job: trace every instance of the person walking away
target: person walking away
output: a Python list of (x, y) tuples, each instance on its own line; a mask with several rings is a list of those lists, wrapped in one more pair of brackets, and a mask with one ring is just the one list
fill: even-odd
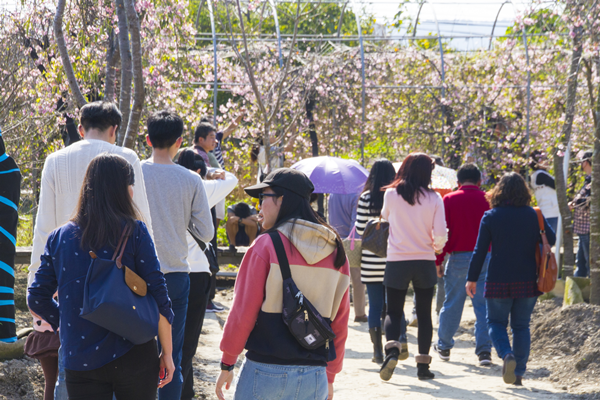
[[(470, 264), (466, 284), (466, 292), (472, 299), (479, 293), (478, 280), (488, 256), (488, 250), (491, 244), (491, 256), (483, 290), (487, 308), (487, 319), (490, 336), (498, 355), (503, 361), (503, 381), (509, 384), (521, 385), (529, 355), (531, 342), (529, 325), (531, 315), (538, 296), (542, 294), (537, 288), (537, 268), (535, 254), (541, 240), (537, 214), (535, 210), (530, 207), (531, 195), (525, 181), (519, 174), (512, 172), (503, 176), (495, 187), (486, 195), (492, 209), (486, 212), (481, 221), (478, 238)], [(555, 233), (544, 217), (546, 235), (550, 246), (555, 244)], [(511, 348), (507, 331), (509, 316), (513, 339)]]
[[(353, 194), (330, 194), (328, 202), (328, 220), (330, 225), (336, 230), (340, 237), (344, 238), (348, 237), (356, 222), (358, 201), (361, 193)], [(355, 314), (354, 322), (368, 322), (368, 318), (365, 314), (365, 295), (366, 287), (361, 281), (360, 265), (355, 268), (351, 264), (350, 273), (351, 279), (352, 297)]]
[(247, 252), (240, 267), (234, 290), (234, 300), (224, 328), (220, 348), (223, 352), (220, 374), (216, 384), (216, 393), (219, 399), (224, 400), (222, 388), (229, 389), (234, 376), (233, 369), (239, 355), (245, 347), (247, 351), (240, 373), (234, 400), (261, 399), (301, 400), (333, 398), (333, 385), (336, 374), (341, 372), (348, 329), (349, 306), (349, 267), (340, 236), (316, 215), (309, 202), (309, 197), (314, 189), (311, 181), (302, 172), (288, 168), (282, 168), (269, 174), (262, 183), (245, 189), (247, 194), (260, 200), (261, 206), (259, 215), (266, 232), (279, 234), (289, 262), (292, 277), (297, 287), (330, 325), (336, 336), (334, 340), (314, 350), (308, 350), (300, 345), (282, 319), (283, 282), (275, 247), (269, 234), (261, 234)]
[(419, 354), (415, 356), (419, 379), (432, 379), (435, 375), (428, 369), (432, 359), (429, 354), (433, 331), (431, 313), (432, 303), (437, 277), (435, 262), (437, 253), (442, 251), (447, 240), (447, 234), (443, 202), (440, 196), (430, 188), (431, 176), (435, 163), (426, 153), (411, 153), (404, 160), (394, 182), (386, 187), (381, 215), (389, 222), (389, 234), (384, 282), (387, 294), (387, 314), (385, 322), (385, 331), (387, 342), (385, 346), (385, 359), (380, 371), (381, 379), (388, 381), (392, 376), (402, 348), (397, 339), (400, 336), (404, 305), (409, 283), (412, 282), (416, 299), (416, 309), (418, 321), (418, 348)]
[[(464, 287), (470, 262), (477, 239), (481, 220), (485, 212), (489, 210), (489, 204), (485, 197), (485, 193), (480, 189), (481, 179), (481, 172), (475, 164), (468, 163), (461, 166), (457, 172), (459, 189), (443, 197), (445, 215), (449, 238), (441, 254), (437, 256), (438, 275), (444, 276), (445, 298), (439, 317), (438, 340), (434, 347), (440, 358), (445, 361), (450, 361), (450, 351), (454, 346), (454, 336), (459, 327), (464, 307), (464, 303), (467, 296)], [(477, 294), (471, 299), (476, 318), (475, 327), (475, 353), (478, 357), (480, 365), (485, 366), (492, 364), (491, 354), (492, 344), (488, 331), (486, 316), (486, 306), (483, 292), (484, 284), (490, 257), (488, 252), (478, 281)], [(444, 269), (440, 261), (444, 259), (449, 253), (449, 259)]]
[(592, 160), (593, 150), (588, 150), (582, 155), (581, 164), (581, 168), (585, 174), (584, 184), (572, 202), (569, 203), (570, 208), (574, 213), (574, 233), (578, 235), (578, 250), (576, 260), (576, 269), (573, 276), (580, 277), (590, 277), (589, 259), (590, 239), (590, 217)]
[[(118, 399), (153, 400), (156, 396), (157, 388), (166, 385), (172, 379), (175, 368), (172, 358), (171, 325), (173, 314), (164, 279), (151, 237), (133, 202), (135, 175), (133, 167), (119, 154), (101, 154), (93, 159), (87, 169), (75, 213), (71, 221), (50, 233), (39, 267), (28, 290), (28, 305), (33, 312), (49, 323), (54, 331), (62, 327), (60, 336), (69, 400), (111, 400), (114, 394)], [(124, 247), (122, 262), (140, 276), (148, 284), (148, 294), (154, 298), (159, 309), (158, 336), (163, 350), (159, 356), (155, 338), (143, 344), (137, 345), (81, 317), (80, 312), (83, 306), (85, 281), (92, 259), (91, 251), (106, 260), (116, 251), (124, 230), (131, 232)], [(59, 286), (58, 303), (52, 299)], [(159, 381), (159, 374), (165, 377)]]
[[(147, 226), (151, 237), (153, 237), (151, 219), (141, 165), (136, 153), (129, 149), (115, 145), (117, 132), (123, 118), (115, 103), (97, 101), (87, 104), (80, 109), (80, 124), (77, 129), (83, 139), (48, 156), (43, 166), (37, 215), (33, 236), (33, 245), (28, 277), (28, 287), (32, 284), (34, 276), (40, 264), (49, 233), (68, 222), (75, 211), (87, 168), (92, 159), (102, 153), (118, 154), (126, 159), (133, 167), (135, 178), (135, 186), (133, 200)], [(55, 400), (67, 400), (62, 350), (59, 350), (59, 375), (55, 390)], [(34, 315), (33, 329), (44, 331), (48, 328)]]
[(556, 232), (560, 215), (557, 196), (555, 188), (555, 178), (547, 172), (547, 168), (539, 159), (542, 154), (538, 151), (533, 153), (529, 165), (533, 172), (530, 177), (530, 184), (534, 192), (538, 207), (541, 209), (542, 213), (554, 231)]
[(190, 281), (189, 274), (191, 270), (188, 260), (188, 245), (186, 234), (188, 230), (199, 240), (206, 243), (214, 236), (214, 229), (205, 189), (202, 180), (198, 174), (174, 163), (173, 159), (182, 142), (183, 120), (172, 111), (158, 111), (150, 115), (147, 124), (147, 142), (152, 148), (152, 156), (142, 164), (156, 241), (156, 249), (161, 268), (164, 274), (174, 314), (172, 326), (173, 348), (173, 359), (176, 369), (172, 382), (159, 390), (159, 400), (180, 399), (183, 380), (181, 365), (185, 323), (187, 312)]
[[(209, 260), (206, 253), (214, 251), (209, 244), (204, 244), (204, 250), (188, 231), (186, 235), (188, 246), (188, 261), (190, 265), (190, 286), (182, 352), (182, 368), (183, 382), (181, 400), (191, 400), (195, 395), (193, 388), (193, 371), (192, 362), (197, 349), (209, 296), (211, 281), (211, 274)], [(202, 158), (191, 149), (184, 149), (180, 154), (177, 161), (178, 164), (197, 173), (203, 178), (209, 207), (213, 207), (217, 203), (222, 200), (236, 187), (238, 180), (233, 174), (223, 171), (209, 174)]]
[[(369, 331), (374, 350), (372, 361), (380, 364), (383, 363), (382, 324), (382, 319), (385, 319), (385, 289), (383, 283), (386, 259), (377, 256), (368, 250), (361, 249), (361, 280), (366, 285), (369, 302), (369, 310), (368, 319)], [(376, 161), (371, 168), (363, 193), (359, 197), (355, 227), (358, 234), (363, 235), (368, 220), (380, 217), (383, 204), (384, 193), (382, 189), (393, 181), (395, 176), (395, 170), (392, 163), (384, 158)], [(401, 346), (399, 359), (404, 360), (409, 357), (406, 333), (406, 321), (403, 314), (401, 321), (401, 332), (398, 340)]]

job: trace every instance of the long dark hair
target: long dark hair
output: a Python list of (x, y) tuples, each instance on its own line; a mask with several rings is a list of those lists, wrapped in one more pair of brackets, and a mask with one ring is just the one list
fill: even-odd
[[(275, 186), (270, 187), (278, 196), (282, 196), (282, 203), (275, 223), (273, 227), (264, 233), (274, 231), (280, 226), (289, 221), (293, 221), (294, 225), (296, 220), (303, 220), (324, 226), (330, 229), (336, 236), (336, 246), (337, 250), (336, 257), (334, 261), (334, 265), (336, 269), (342, 268), (346, 261), (346, 254), (343, 245), (342, 240), (334, 229), (328, 224), (315, 212), (311, 206), (308, 198), (305, 198), (289, 190)], [(291, 231), (293, 235), (294, 226)]]
[(515, 172), (511, 172), (502, 176), (500, 180), (493, 189), (492, 189), (485, 195), (492, 208), (507, 206), (514, 206), (516, 207), (529, 206), (531, 201), (531, 193), (525, 181), (522, 176)]
[(393, 165), (388, 159), (380, 159), (375, 161), (375, 162), (371, 168), (370, 172), (364, 187), (363, 193), (369, 190), (370, 194), (369, 210), (375, 213), (379, 213), (383, 207), (384, 192), (382, 188), (390, 184), (394, 179), (396, 173)]
[(411, 205), (420, 204), (420, 196), (427, 192), (434, 192), (429, 187), (431, 183), (431, 178), (432, 172), (435, 166), (435, 162), (431, 157), (424, 153), (413, 153), (408, 155), (402, 163), (401, 167), (396, 176), (395, 180), (384, 189), (391, 188), (395, 188), (398, 194), (402, 196), (404, 200)]
[(200, 170), (200, 177), (205, 178), (207, 171), (207, 167), (202, 157), (191, 149), (185, 149), (181, 151), (176, 163), (190, 170), (196, 171)]
[(88, 166), (80, 194), (75, 216), (71, 219), (81, 230), (81, 248), (86, 249), (97, 250), (107, 245), (112, 248), (116, 247), (124, 226), (129, 228), (130, 234), (135, 230), (136, 219), (141, 219), (138, 211), (129, 193), (128, 187), (135, 182), (134, 170), (130, 163), (119, 155), (104, 153), (95, 157)]

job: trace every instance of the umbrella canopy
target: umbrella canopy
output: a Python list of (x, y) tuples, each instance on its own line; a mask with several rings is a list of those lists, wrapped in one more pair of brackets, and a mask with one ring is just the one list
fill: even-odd
[[(431, 189), (448, 189), (452, 190), (458, 186), (457, 174), (455, 170), (437, 165), (436, 164), (432, 174), (432, 180)], [(398, 162), (393, 164), (397, 172), (399, 170), (402, 163)]]
[(291, 168), (298, 170), (306, 174), (313, 183), (315, 187), (314, 193), (352, 194), (361, 192), (368, 177), (369, 172), (355, 160), (343, 159), (335, 157), (323, 156), (319, 157), (308, 158), (295, 163)]

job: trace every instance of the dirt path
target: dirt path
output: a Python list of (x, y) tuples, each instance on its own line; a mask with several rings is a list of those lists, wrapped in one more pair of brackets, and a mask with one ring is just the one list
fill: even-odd
[[(367, 324), (350, 322), (349, 333), (343, 371), (337, 376), (335, 386), (335, 399), (339, 400), (400, 398), (405, 399), (466, 399), (480, 400), (503, 399), (588, 399), (595, 398), (593, 394), (583, 395), (568, 394), (565, 389), (555, 387), (549, 380), (544, 379), (550, 372), (534, 359), (529, 363), (523, 388), (504, 384), (501, 378), (501, 364), (494, 353), (494, 364), (490, 367), (479, 367), (474, 351), (473, 323), (475, 319), (472, 307), (467, 303), (459, 332), (455, 338), (457, 344), (452, 351), (450, 363), (442, 361), (432, 352), (434, 359), (431, 369), (437, 375), (433, 381), (419, 381), (416, 376), (416, 365), (413, 357), (416, 350), (417, 328), (408, 327), (409, 350), (410, 354), (409, 359), (398, 364), (393, 377), (389, 382), (381, 381), (378, 374), (379, 366), (371, 362), (372, 351)], [(199, 378), (203, 378), (205, 382), (197, 382), (207, 399), (216, 399), (214, 392), (214, 381), (219, 371), (220, 353), (218, 349), (221, 336), (221, 327), (227, 314), (224, 312), (219, 314), (207, 314), (200, 346), (197, 354), (201, 361)], [(220, 293), (216, 300), (228, 308), (231, 303), (231, 291)], [(412, 311), (412, 298), (406, 297), (406, 312)], [(434, 320), (434, 339), (437, 339), (437, 325)], [(232, 389), (226, 398), (233, 399)], [(352, 310), (351, 321), (353, 321), (354, 315)]]

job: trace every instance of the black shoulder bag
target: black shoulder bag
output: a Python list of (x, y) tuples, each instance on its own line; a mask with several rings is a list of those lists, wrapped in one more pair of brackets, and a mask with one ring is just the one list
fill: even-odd
[(282, 317), (284, 322), (288, 327), (291, 333), (301, 346), (309, 350), (314, 350), (324, 346), (329, 350), (329, 342), (336, 337), (331, 328), (330, 324), (319, 313), (297, 287), (292, 279), (289, 264), (281, 238), (278, 232), (270, 232), (269, 234), (274, 245), (283, 279), (283, 302)]

